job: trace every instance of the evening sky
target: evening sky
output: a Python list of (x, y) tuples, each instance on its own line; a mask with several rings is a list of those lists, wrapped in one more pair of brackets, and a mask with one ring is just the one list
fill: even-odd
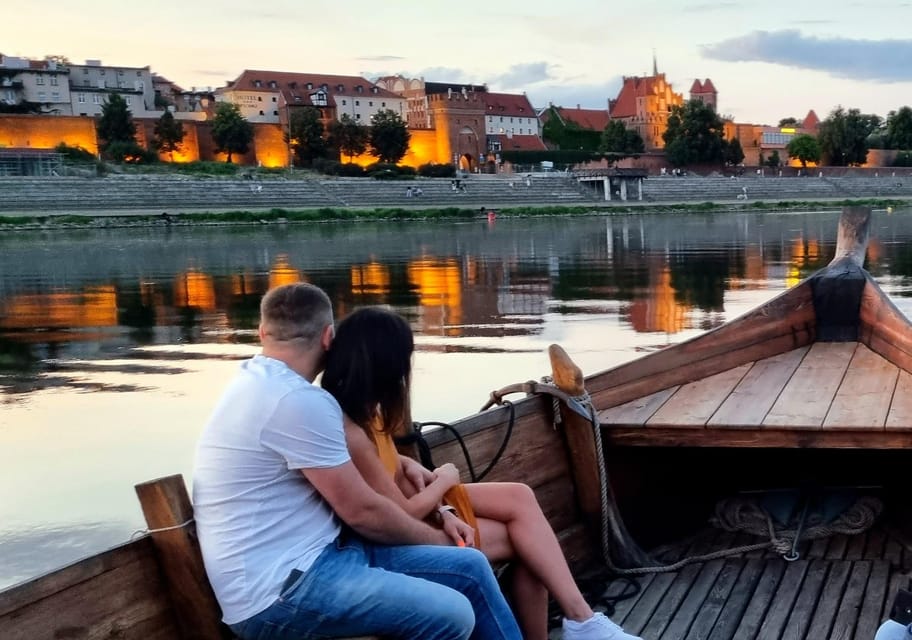
[(5, 24), (0, 53), (36, 58), (59, 53), (78, 63), (96, 58), (111, 66), (146, 66), (185, 88), (222, 86), (246, 68), (379, 77), (394, 72), (438, 82), (487, 83), (491, 91), (527, 92), (534, 106), (560, 105), (599, 108), (616, 95), (623, 76), (650, 74), (654, 50), (659, 69), (685, 97), (694, 78), (711, 78), (719, 93), (719, 110), (741, 122), (774, 124), (787, 115), (802, 118), (812, 108), (823, 119), (837, 104), (886, 117), (888, 111), (912, 103), (912, 2), (876, 0), (783, 1), (585, 0), (540, 1), (338, 0), (162, 0), (140, 3), (133, 0), (84, 0), (78, 3), (60, 0), (0, 0), (0, 14)]

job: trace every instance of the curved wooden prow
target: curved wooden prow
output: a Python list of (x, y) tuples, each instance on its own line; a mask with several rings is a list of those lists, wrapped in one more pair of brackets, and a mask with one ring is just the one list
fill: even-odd
[(871, 215), (872, 211), (870, 207), (859, 206), (843, 207), (838, 228), (836, 253), (830, 265), (847, 258), (859, 267), (863, 267), (869, 236)]
[(816, 322), (816, 340), (824, 342), (855, 342), (859, 338), (861, 299), (868, 277), (863, 268), (869, 236), (871, 209), (867, 207), (844, 207), (839, 223), (835, 256), (828, 266), (817, 273), (810, 279)]
[[(570, 463), (579, 504), (590, 530), (596, 539), (600, 539), (602, 523), (601, 485), (602, 480), (599, 468), (599, 452), (596, 446), (594, 429), (599, 429), (598, 425), (593, 426), (591, 419), (562, 403), (559, 409), (571, 458)], [(618, 509), (609, 480), (606, 476), (604, 480), (608, 497), (605, 518), (611, 543), (610, 553), (616, 561), (626, 567), (652, 565), (653, 561), (648, 556), (633, 540), (627, 531)], [(552, 379), (558, 388), (569, 396), (576, 397), (585, 395), (585, 380), (582, 372), (561, 346), (552, 343), (548, 349), (552, 370)]]

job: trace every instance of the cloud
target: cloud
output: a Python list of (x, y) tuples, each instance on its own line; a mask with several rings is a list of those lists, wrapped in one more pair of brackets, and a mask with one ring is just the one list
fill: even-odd
[(611, 79), (604, 83), (592, 84), (576, 84), (564, 85), (550, 84), (533, 88), (528, 91), (528, 97), (535, 108), (547, 107), (549, 103), (559, 106), (574, 108), (578, 105), (582, 108), (589, 109), (606, 109), (608, 100), (616, 97), (622, 82), (621, 77)]
[(402, 56), (388, 55), (379, 55), (375, 56), (364, 56), (355, 58), (360, 61), (373, 62), (384, 62), (401, 60), (406, 59)]
[(466, 70), (456, 68), (439, 66), (437, 67), (429, 67), (421, 70), (415, 74), (408, 72), (400, 72), (407, 77), (416, 77), (423, 78), (429, 82), (460, 83), (472, 84), (476, 82)]
[(554, 79), (550, 72), (549, 63), (542, 61), (540, 62), (522, 63), (513, 65), (504, 73), (491, 79), (491, 84), (504, 90), (517, 89), (522, 89), (530, 85), (539, 83), (549, 80)]
[(838, 77), (887, 83), (912, 81), (912, 67), (907, 63), (912, 57), (912, 40), (854, 40), (846, 38), (820, 38), (804, 35), (798, 30), (782, 30), (778, 31), (757, 31), (702, 47), (703, 57), (728, 62), (766, 62), (790, 67), (820, 71)]
[(694, 5), (686, 7), (685, 11), (688, 13), (695, 13), (700, 12), (704, 13), (736, 9), (743, 7), (741, 2), (719, 2), (717, 3), (706, 3)]
[[(211, 77), (216, 77), (220, 78), (231, 77), (231, 72), (222, 70), (194, 70), (190, 73), (197, 75)], [(237, 73), (235, 71), (235, 76)]]

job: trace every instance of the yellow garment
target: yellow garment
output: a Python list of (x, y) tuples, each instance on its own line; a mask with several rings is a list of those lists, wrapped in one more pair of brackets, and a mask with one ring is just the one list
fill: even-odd
[[(475, 546), (480, 547), (480, 535), (476, 518), (466, 488), (464, 484), (458, 484), (447, 491), (443, 497), (444, 503), (457, 509), (455, 514), (475, 530)], [(395, 476), (399, 465), (398, 452), (391, 434), (373, 428), (372, 435), (382, 463), (391, 476)]]

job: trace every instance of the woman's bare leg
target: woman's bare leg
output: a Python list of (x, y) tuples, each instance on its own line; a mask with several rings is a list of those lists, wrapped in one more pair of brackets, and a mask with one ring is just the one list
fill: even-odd
[[(532, 490), (526, 485), (517, 483), (475, 483), (466, 485), (476, 516), (502, 523), (506, 529), (509, 545), (514, 555), (545, 587), (559, 604), (566, 618), (582, 622), (592, 616), (593, 612), (576, 585), (555, 535), (543, 513)], [(492, 553), (504, 553), (503, 542), (495, 539), (491, 541)], [(482, 529), (481, 536), (483, 544), (486, 548), (489, 544)], [(488, 555), (493, 560), (506, 559)]]
[(507, 527), (503, 523), (478, 516), (478, 522), (482, 543), (481, 549), (492, 562), (515, 559), (511, 584), (512, 604), (517, 621), (522, 631), (524, 640), (547, 640), (548, 629), (547, 624), (548, 591), (542, 582), (528, 568), (523, 562), (518, 559), (510, 541)]

